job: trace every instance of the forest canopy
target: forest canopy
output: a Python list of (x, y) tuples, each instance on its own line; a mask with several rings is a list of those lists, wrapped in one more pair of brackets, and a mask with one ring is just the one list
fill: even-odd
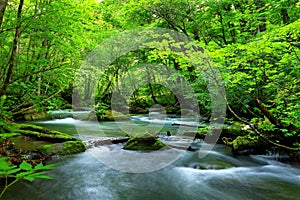
[[(255, 133), (253, 137), (263, 137), (276, 145), (283, 145), (293, 149), (299, 148), (300, 120), (300, 27), (300, 2), (295, 0), (185, 0), (84, 0), (43, 0), (39, 1), (27, 0), (0, 0), (0, 125), (4, 129), (11, 121), (18, 120), (23, 113), (33, 109), (46, 111), (64, 108), (71, 104), (75, 73), (83, 63), (90, 52), (99, 44), (109, 38), (125, 31), (147, 28), (163, 28), (179, 32), (198, 44), (208, 53), (221, 74), (226, 93), (227, 122), (238, 120), (249, 125)], [(132, 51), (108, 64), (106, 76), (97, 81), (96, 89), (90, 92), (96, 95), (95, 109), (100, 112), (104, 109), (110, 109), (111, 93), (119, 87), (120, 82), (129, 70), (142, 63), (161, 64), (177, 71), (188, 81), (195, 91), (201, 114), (210, 117), (211, 102), (207, 84), (200, 73), (181, 55), (155, 48), (146, 48)], [(133, 112), (147, 109), (157, 103), (166, 107), (167, 112), (179, 113), (178, 101), (170, 89), (155, 83), (136, 88), (128, 103)], [(83, 86), (88, 90), (89, 84)], [(148, 78), (153, 76), (149, 73)]]

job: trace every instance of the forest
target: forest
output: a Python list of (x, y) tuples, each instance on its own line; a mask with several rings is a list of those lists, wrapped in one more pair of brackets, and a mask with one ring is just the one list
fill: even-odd
[[(113, 0), (0, 0), (0, 134), (6, 134), (15, 123), (43, 118), (47, 112), (64, 109), (78, 109), (92, 106), (97, 119), (104, 120), (108, 110), (116, 110), (120, 112), (128, 109), (128, 114), (147, 114), (152, 106), (161, 105), (167, 114), (179, 115), (196, 105), (204, 122), (211, 120), (221, 120), (224, 124), (240, 126), (238, 132), (233, 136), (224, 131), (221, 136), (222, 142), (236, 150), (251, 149), (260, 154), (275, 152), (288, 155), (297, 163), (300, 158), (300, 1), (294, 0)], [(213, 97), (213, 92), (209, 85), (219, 84), (224, 92), (221, 96)], [(218, 83), (213, 83), (214, 77), (207, 78), (211, 62), (219, 77)], [(88, 61), (97, 50), (102, 53), (106, 60)], [(216, 115), (212, 110), (217, 106), (224, 107), (224, 114)], [(184, 95), (186, 82), (194, 95)], [(142, 43), (137, 40), (148, 34), (151, 40)], [(219, 98), (221, 106), (216, 104), (212, 98)], [(201, 127), (198, 132), (204, 132), (208, 127)], [(106, 49), (100, 49), (99, 44), (105, 45)], [(111, 47), (118, 47), (114, 53)], [(187, 56), (185, 52), (191, 52), (196, 51)], [(121, 93), (129, 98), (120, 97)], [(201, 71), (196, 65), (202, 65)], [(84, 65), (87, 71), (81, 70)], [(140, 65), (147, 70), (139, 69)]]

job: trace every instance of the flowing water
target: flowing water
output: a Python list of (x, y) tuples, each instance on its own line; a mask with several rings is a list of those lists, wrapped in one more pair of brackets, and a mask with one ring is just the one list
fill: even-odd
[[(169, 150), (159, 151), (156, 157), (146, 152), (124, 151), (121, 144), (113, 144), (106, 146), (97, 146), (89, 149), (83, 153), (54, 159), (49, 162), (59, 164), (56, 168), (48, 173), (54, 180), (36, 180), (32, 183), (26, 182), (20, 182), (15, 185), (5, 194), (4, 199), (11, 200), (96, 200), (126, 200), (178, 200), (222, 200), (226, 199), (231, 200), (265, 199), (296, 200), (300, 199), (300, 169), (295, 166), (278, 162), (273, 157), (260, 155), (250, 156), (232, 155), (229, 148), (223, 145), (217, 145), (203, 158), (199, 158), (198, 152), (191, 152), (177, 147), (175, 151), (179, 156), (172, 162), (167, 162), (156, 169), (155, 166), (164, 162), (163, 160), (155, 161), (155, 157), (163, 158), (170, 154)], [(37, 124), (50, 128), (66, 132), (82, 139), (87, 142), (105, 137), (124, 136), (123, 132), (117, 127), (115, 122), (101, 122), (100, 126), (103, 132), (99, 134), (98, 130), (99, 124), (95, 122), (84, 122), (70, 118), (39, 122)], [(134, 156), (147, 157), (152, 156), (153, 160), (151, 170), (128, 172), (125, 169), (144, 169), (139, 166), (145, 163), (149, 166), (152, 160), (122, 160), (123, 155), (135, 158)], [(186, 138), (175, 136), (168, 137), (164, 136), (162, 140), (166, 143), (179, 146), (189, 142)], [(162, 135), (168, 130), (175, 134), (176, 128), (169, 125), (177, 118), (173, 118), (162, 121), (156, 123), (163, 124)], [(147, 125), (151, 120), (145, 116), (135, 116), (131, 119), (140, 125)], [(98, 158), (96, 154), (109, 155), (110, 164)], [(74, 126), (75, 122), (79, 126), (82, 133), (79, 136)], [(110, 166), (112, 162), (116, 166), (122, 166), (122, 171)], [(199, 141), (192, 144), (196, 146), (206, 145)], [(123, 125), (130, 124), (125, 121)]]

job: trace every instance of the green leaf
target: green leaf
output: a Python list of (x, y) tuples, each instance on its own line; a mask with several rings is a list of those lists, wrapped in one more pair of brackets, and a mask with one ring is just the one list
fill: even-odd
[(24, 179), (30, 181), (31, 182), (36, 178), (29, 176), (28, 177), (24, 177)]
[(16, 177), (17, 178), (22, 178), (28, 175), (34, 173), (32, 172), (28, 171), (30, 172), (22, 172), (17, 174)]
[(40, 163), (34, 167), (34, 170), (49, 170), (54, 168), (58, 165), (54, 164), (44, 165), (41, 163)]
[(20, 171), (22, 169), (19, 168), (15, 168), (17, 169), (8, 170), (6, 174), (10, 175), (8, 174), (14, 174)]
[(12, 169), (16, 168), (16, 166), (12, 165), (14, 166), (10, 166), (8, 162), (7, 162), (5, 157), (1, 158), (0, 159), (0, 172), (3, 171), (11, 170)]
[(32, 170), (32, 165), (31, 164), (26, 162), (27, 161), (23, 161), (20, 165), (20, 168), (23, 170), (28, 170), (26, 171), (31, 170)]
[(33, 180), (38, 178), (41, 179), (53, 179), (49, 176), (45, 175), (47, 173), (43, 172), (37, 172), (39, 173), (34, 173), (27, 175), (29, 176), (24, 176), (25, 181), (26, 180), (33, 181)]
[(35, 178), (44, 179), (50, 179), (48, 180), (54, 179), (52, 177), (45, 175), (38, 175), (40, 176), (35, 176)]

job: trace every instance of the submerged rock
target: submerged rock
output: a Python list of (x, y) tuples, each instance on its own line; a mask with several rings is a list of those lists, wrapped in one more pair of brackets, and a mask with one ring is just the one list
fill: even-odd
[(123, 148), (127, 150), (158, 150), (163, 148), (167, 146), (166, 145), (152, 135), (148, 133), (144, 133), (146, 134), (139, 134), (134, 136), (127, 141)]

